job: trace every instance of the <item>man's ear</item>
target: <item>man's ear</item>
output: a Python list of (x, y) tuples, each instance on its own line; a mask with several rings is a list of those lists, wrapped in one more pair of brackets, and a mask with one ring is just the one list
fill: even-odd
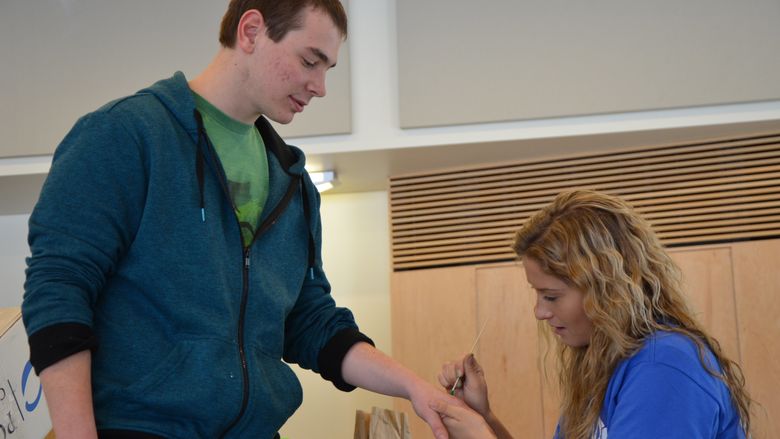
[(236, 48), (245, 52), (250, 53), (254, 52), (258, 38), (265, 37), (266, 30), (264, 20), (262, 14), (257, 9), (252, 9), (245, 12), (242, 16), (237, 27), (236, 40)]

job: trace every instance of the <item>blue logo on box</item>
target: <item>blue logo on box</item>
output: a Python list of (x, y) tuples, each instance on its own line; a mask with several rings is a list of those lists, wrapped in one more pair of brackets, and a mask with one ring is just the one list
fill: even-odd
[(30, 402), (27, 396), (27, 387), (31, 374), (33, 374), (33, 368), (30, 362), (31, 361), (27, 361), (24, 368), (22, 375), (21, 382), (21, 388), (22, 394), (25, 404), (25, 408), (28, 413), (33, 412), (37, 407), (40, 401), (42, 393), (42, 386), (39, 381), (37, 390), (31, 390), (35, 392), (35, 396), (34, 401)]

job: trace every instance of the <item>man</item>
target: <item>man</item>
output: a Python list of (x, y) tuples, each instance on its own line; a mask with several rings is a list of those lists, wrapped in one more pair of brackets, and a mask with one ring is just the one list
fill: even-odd
[(300, 384), (282, 359), (316, 371), (343, 391), (359, 387), (408, 399), (439, 439), (447, 437), (439, 416), (428, 407), (440, 399), (453, 400), (374, 348), (369, 338), (359, 332), (350, 311), (335, 306), (320, 258), (319, 196), (304, 169), (303, 153), (283, 143), (264, 117), (286, 124), (315, 97), (325, 96), (325, 72), (334, 66), (347, 31), (346, 16), (338, 0), (232, 0), (222, 21), (220, 52), (202, 74), (188, 83), (181, 72), (129, 97), (119, 99), (80, 119), (58, 148), (48, 177), (30, 221), (30, 248), (23, 311), (31, 349), (31, 361), (41, 376), (57, 438), (270, 438), (302, 402)]

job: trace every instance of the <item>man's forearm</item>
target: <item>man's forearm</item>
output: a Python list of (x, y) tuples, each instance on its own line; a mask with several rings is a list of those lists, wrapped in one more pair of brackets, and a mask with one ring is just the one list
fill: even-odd
[(344, 358), (342, 366), (342, 375), (345, 381), (352, 385), (381, 394), (409, 399), (410, 386), (423, 381), (410, 370), (367, 343), (358, 343), (353, 346)]
[(87, 439), (97, 438), (91, 390), (91, 354), (90, 350), (84, 350), (64, 359), (48, 367), (41, 372), (40, 376), (53, 425), (57, 439), (68, 439), (72, 438)]
[(438, 414), (430, 407), (442, 402), (453, 404), (463, 404), (459, 400), (448, 395), (422, 379), (410, 370), (367, 343), (362, 342), (353, 345), (347, 353), (342, 363), (342, 377), (348, 383), (371, 391), (391, 396), (401, 397), (409, 400), (418, 416), (428, 424), (437, 439), (448, 439), (448, 434)]

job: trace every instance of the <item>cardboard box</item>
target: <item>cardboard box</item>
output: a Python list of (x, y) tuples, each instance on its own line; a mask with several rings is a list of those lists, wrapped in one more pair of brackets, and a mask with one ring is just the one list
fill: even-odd
[(51, 423), (48, 409), (40, 382), (29, 361), (29, 347), (19, 308), (0, 308), (0, 439), (42, 439), (51, 431)]

